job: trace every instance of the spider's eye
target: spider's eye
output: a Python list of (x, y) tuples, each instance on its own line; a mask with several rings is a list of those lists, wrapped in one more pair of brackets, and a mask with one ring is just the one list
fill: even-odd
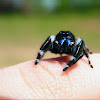
[(65, 41), (65, 39), (61, 39), (59, 42), (60, 45), (63, 45)]
[(69, 39), (67, 39), (66, 42), (68, 45), (68, 47), (71, 43), (71, 40)]

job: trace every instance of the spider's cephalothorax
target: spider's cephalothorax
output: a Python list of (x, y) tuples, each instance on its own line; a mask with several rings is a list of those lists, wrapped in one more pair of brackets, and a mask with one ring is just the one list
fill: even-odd
[(44, 55), (46, 51), (51, 51), (52, 53), (56, 53), (57, 55), (57, 53), (61, 55), (62, 54), (68, 54), (73, 56), (73, 59), (69, 61), (68, 65), (62, 70), (64, 71), (68, 70), (66, 69), (68, 68), (74, 64), (84, 55), (88, 58), (88, 62), (89, 62), (91, 68), (93, 68), (92, 64), (91, 66), (91, 60), (90, 62), (88, 53), (92, 54), (91, 53), (87, 47), (82, 39), (80, 38), (75, 39), (74, 35), (69, 31), (60, 31), (56, 36), (54, 35), (49, 36), (45, 42), (43, 44), (40, 49), (38, 53), (37, 58), (35, 62), (35, 65), (39, 63), (39, 61)]

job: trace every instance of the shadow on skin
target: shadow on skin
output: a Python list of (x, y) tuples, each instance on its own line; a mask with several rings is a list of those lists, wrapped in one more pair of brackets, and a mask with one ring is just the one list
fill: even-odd
[[(62, 70), (62, 75), (61, 73), (62, 77), (64, 75), (68, 75), (69, 72), (73, 70), (77, 67), (78, 67), (78, 63), (76, 63), (70, 67), (65, 71), (63, 71), (63, 68), (67, 66), (67, 65), (70, 60), (71, 56), (69, 55), (65, 56), (54, 58), (46, 59), (42, 59), (41, 58), (40, 63), (44, 61), (46, 61), (46, 62), (54, 64), (56, 62), (57, 62), (63, 67)], [(88, 62), (84, 59), (81, 58), (80, 61), (82, 59), (84, 61), (88, 64)], [(40, 64), (38, 64), (41, 66), (44, 66)], [(65, 66), (64, 67), (64, 65), (65, 65)]]

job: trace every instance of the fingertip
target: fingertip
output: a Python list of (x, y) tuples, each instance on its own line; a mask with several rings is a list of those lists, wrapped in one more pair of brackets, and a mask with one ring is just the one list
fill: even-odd
[[(13, 68), (16, 68), (14, 72), (11, 67), (8, 72), (8, 70), (5, 71), (6, 76), (10, 75), (10, 80), (15, 79), (17, 80), (12, 82), (14, 85), (15, 86), (20, 87), (23, 91), (23, 93), (20, 91), (16, 89), (17, 93), (23, 96), (26, 92), (25, 91), (29, 92), (28, 91), (28, 90), (24, 88), (26, 85), (26, 84), (30, 87), (29, 89), (33, 91), (28, 93), (28, 95), (24, 95), (27, 97), (25, 97), (27, 100), (28, 96), (32, 94), (36, 91), (38, 92), (36, 96), (36, 97), (39, 95), (38, 99), (39, 97), (43, 98), (43, 95), (45, 95), (49, 98), (48, 96), (49, 94), (51, 99), (52, 93), (56, 98), (56, 94), (60, 99), (60, 97), (64, 99), (73, 99), (77, 98), (79, 99), (86, 98), (84, 99), (93, 98), (90, 96), (95, 96), (96, 94), (96, 90), (98, 90), (97, 93), (100, 93), (99, 87), (100, 82), (99, 80), (100, 72), (99, 74), (100, 64), (98, 63), (100, 60), (100, 55), (96, 54), (98, 55), (91, 55), (90, 57), (95, 68), (96, 69), (92, 71), (91, 68), (93, 68), (92, 64), (90, 69), (90, 67), (89, 65), (86, 57), (84, 57), (77, 62), (77, 63), (70, 67), (70, 68), (66, 67), (70, 59), (70, 56), (64, 56), (56, 58), (41, 60), (39, 64), (38, 58), (35, 62), (33, 61), (29, 61), (18, 65)], [(11, 82), (7, 81), (8, 86), (14, 87), (11, 84)], [(45, 94), (42, 94), (41, 91), (44, 91)], [(23, 83), (22, 85), (22, 82), (25, 82), (25, 84)], [(19, 81), (18, 83), (18, 79), (20, 79)], [(42, 89), (40, 92), (40, 88)], [(12, 92), (13, 94), (13, 90), (12, 88)], [(14, 73), (17, 72), (17, 74)], [(33, 98), (35, 98), (34, 95)], [(33, 67), (34, 65), (34, 69)], [(66, 69), (68, 68), (68, 70)], [(62, 74), (63, 72), (63, 76)], [(38, 66), (35, 66), (36, 65)], [(6, 74), (7, 73), (9, 74)], [(11, 91), (11, 88), (10, 89)], [(81, 97), (82, 96), (84, 97)], [(65, 97), (67, 98), (64, 98)]]

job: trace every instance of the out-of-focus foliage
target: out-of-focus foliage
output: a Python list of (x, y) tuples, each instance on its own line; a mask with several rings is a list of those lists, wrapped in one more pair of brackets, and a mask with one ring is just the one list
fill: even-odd
[(0, 0), (0, 11), (16, 11), (27, 12), (31, 11), (32, 12), (38, 12), (36, 11), (41, 12), (39, 11), (46, 12), (62, 12), (66, 11), (64, 12), (68, 11), (66, 12), (71, 11), (83, 11), (98, 10), (99, 12), (100, 8), (100, 0)]

